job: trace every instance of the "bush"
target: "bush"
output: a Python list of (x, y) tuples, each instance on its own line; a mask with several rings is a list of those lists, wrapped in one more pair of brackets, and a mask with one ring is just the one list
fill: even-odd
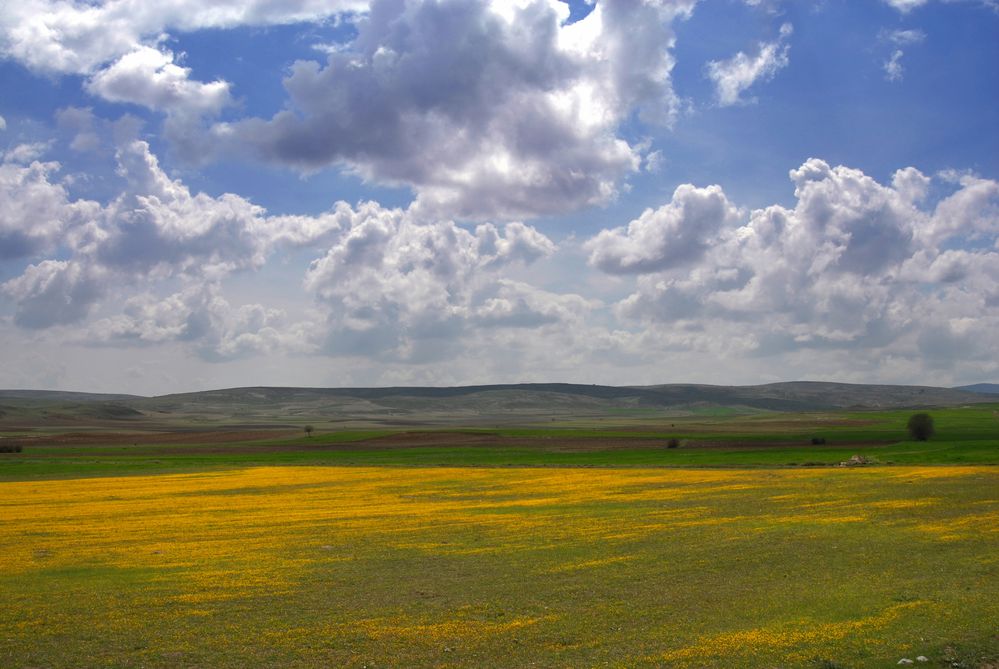
[(825, 445), (827, 440), (823, 437), (812, 437), (811, 440), (811, 444), (814, 445)]
[(917, 413), (910, 417), (907, 424), (907, 428), (910, 435), (914, 440), (921, 441), (927, 441), (935, 432), (934, 423), (932, 417), (926, 413)]
[(18, 453), (22, 452), (22, 445), (11, 445), (5, 444), (0, 446), (0, 453)]
[(679, 447), (679, 440), (676, 438), (671, 438), (667, 440), (667, 448), (671, 448), (670, 449)]

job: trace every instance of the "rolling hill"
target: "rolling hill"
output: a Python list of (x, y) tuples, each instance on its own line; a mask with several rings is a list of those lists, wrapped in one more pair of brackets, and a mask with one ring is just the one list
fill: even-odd
[(44, 422), (53, 425), (97, 425), (138, 423), (196, 427), (231, 425), (263, 427), (296, 426), (308, 422), (361, 425), (473, 425), (579, 419), (588, 420), (627, 415), (648, 418), (718, 412), (816, 411), (850, 409), (884, 409), (951, 406), (996, 401), (995, 396), (967, 390), (920, 386), (873, 385), (814, 382), (789, 382), (750, 386), (721, 386), (697, 384), (670, 384), (651, 386), (610, 386), (556, 383), (437, 387), (338, 388), (248, 387), (146, 397), (132, 395), (13, 390), (0, 390), (0, 423)]

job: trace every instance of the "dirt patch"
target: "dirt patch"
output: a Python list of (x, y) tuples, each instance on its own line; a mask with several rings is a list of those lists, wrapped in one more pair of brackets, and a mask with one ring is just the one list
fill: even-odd
[[(331, 445), (344, 450), (373, 450), (426, 447), (506, 447), (539, 448), (546, 451), (573, 452), (627, 450), (666, 449), (668, 438), (632, 437), (561, 437), (554, 435), (527, 437), (512, 437), (493, 434), (449, 432), (407, 432), (355, 442)], [(706, 440), (681, 440), (681, 448), (690, 450), (699, 449), (781, 449), (801, 447), (809, 447), (817, 450), (842, 448), (846, 446), (859, 448), (879, 446), (893, 441), (839, 442), (818, 446), (788, 441), (775, 441), (727, 440), (722, 439)]]
[[(568, 453), (626, 450), (654, 450), (667, 448), (668, 438), (659, 438), (619, 436), (611, 437), (591, 437), (547, 435), (541, 436), (508, 436), (479, 432), (427, 431), (405, 432), (355, 441), (329, 443), (318, 437), (307, 439), (300, 430), (286, 430), (195, 430), (144, 432), (73, 432), (58, 434), (11, 437), (3, 440), (5, 445), (19, 445), (25, 449), (57, 447), (68, 449), (51, 455), (73, 456), (72, 447), (106, 447), (118, 453), (126, 449), (130, 455), (163, 454), (226, 454), (296, 451), (347, 451), (390, 450), (414, 448), (519, 448)], [(741, 440), (737, 439), (681, 440), (680, 448), (688, 450), (715, 449), (780, 449), (809, 446), (795, 442)], [(828, 448), (865, 448), (890, 442), (839, 442), (809, 447), (819, 452)], [(272, 443), (287, 439), (289, 443)]]
[(403, 432), (398, 434), (387, 435), (340, 445), (351, 448), (385, 449), (445, 446), (483, 446), (510, 445), (510, 438), (495, 434), (474, 432)]
[(285, 430), (216, 430), (165, 432), (75, 432), (14, 437), (5, 439), (5, 443), (22, 445), (24, 447), (107, 446), (155, 445), (164, 444), (205, 444), (232, 443), (282, 439), (300, 435), (299, 431)]

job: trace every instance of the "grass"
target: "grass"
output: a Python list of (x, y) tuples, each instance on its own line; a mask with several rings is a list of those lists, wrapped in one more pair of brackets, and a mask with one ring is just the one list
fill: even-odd
[[(984, 669), (999, 666), (999, 466), (999, 405), (933, 410), (938, 436), (929, 442), (907, 441), (904, 427), (911, 411), (693, 416), (653, 420), (643, 412), (626, 412), (606, 421), (401, 433), (397, 430), (340, 430), (242, 442), (169, 443), (152, 432), (80, 446), (53, 441), (0, 456), (0, 667), (420, 667), (527, 666), (860, 668), (894, 666), (900, 657), (928, 656), (932, 665)], [(854, 469), (827, 467), (860, 453), (881, 465)], [(664, 448), (670, 436), (684, 440), (681, 448)], [(827, 438), (826, 446), (810, 446), (813, 435)]]
[[(22, 454), (0, 454), (0, 480), (162, 473), (274, 465), (510, 466), (673, 467), (761, 467), (835, 465), (859, 453), (882, 464), (930, 465), (935, 464), (999, 464), (999, 423), (989, 412), (960, 421), (939, 420), (938, 436), (929, 442), (907, 441), (895, 422), (887, 420), (880, 437), (874, 437), (881, 425), (822, 430), (829, 443), (823, 446), (808, 445), (813, 429), (792, 433), (772, 427), (726, 433), (713, 424), (708, 429), (679, 431), (646, 431), (575, 429), (498, 429), (473, 431), (502, 437), (493, 444), (381, 447), (370, 441), (393, 433), (384, 430), (330, 432), (309, 437), (227, 444), (187, 444), (181, 450), (174, 444), (141, 443), (137, 446), (55, 446), (27, 447)], [(675, 449), (665, 448), (668, 437), (677, 434), (685, 445)], [(608, 445), (607, 439), (628, 439), (626, 445)]]
[(996, 622), (999, 618), (999, 471), (993, 467), (934, 467), (726, 470), (264, 467), (190, 474), (12, 482), (0, 485), (0, 601), (5, 602), (0, 665), (62, 667), (424, 666), (809, 667), (886, 667), (903, 657), (929, 656), (937, 667), (949, 653), (971, 666), (997, 656)]
[(543, 444), (517, 447), (461, 446), (415, 447), (370, 450), (361, 446), (339, 450), (264, 450), (257, 452), (215, 452), (175, 454), (164, 448), (160, 453), (154, 448), (133, 456), (128, 448), (110, 450), (102, 448), (85, 449), (78, 447), (43, 453), (29, 452), (0, 458), (0, 480), (15, 480), (183, 472), (256, 466), (287, 465), (307, 465), (527, 467), (742, 467), (825, 466), (839, 464), (858, 452), (882, 464), (910, 465), (965, 464), (999, 464), (999, 443), (993, 440), (956, 442), (901, 442), (884, 446), (838, 447), (670, 449), (658, 443), (640, 449), (586, 450), (565, 451), (546, 449)]

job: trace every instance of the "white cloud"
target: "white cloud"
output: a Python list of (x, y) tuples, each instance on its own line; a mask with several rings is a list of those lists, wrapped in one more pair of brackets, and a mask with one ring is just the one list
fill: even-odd
[(883, 0), (888, 4), (897, 10), (903, 13), (907, 13), (913, 9), (920, 7), (927, 3), (929, 0)]
[[(185, 184), (166, 175), (144, 141), (133, 140), (118, 148), (117, 159), (125, 189), (107, 204), (69, 200), (65, 189), (49, 180), (57, 164), (0, 165), (0, 247), (11, 257), (53, 252), (58, 242), (68, 260), (42, 260), (2, 286), (2, 294), (15, 304), (15, 324), (34, 330), (86, 321), (99, 304), (125, 301), (125, 309), (88, 327), (84, 340), (118, 345), (181, 342), (208, 360), (232, 359), (262, 352), (322, 349), (338, 355), (362, 352), (410, 360), (433, 357), (468, 335), (478, 322), (549, 322), (578, 310), (581, 298), (565, 298), (501, 280), (506, 267), (533, 263), (554, 253), (555, 245), (537, 230), (518, 221), (499, 226), (487, 222), (470, 231), (448, 220), (429, 219), (415, 210), (386, 209), (371, 201), (354, 207), (342, 202), (319, 216), (268, 216), (264, 210), (235, 195), (192, 194)], [(307, 271), (305, 285), (327, 314), (327, 324), (286, 323), (282, 314), (261, 304), (231, 307), (221, 294), (221, 282), (236, 272), (259, 269), (277, 248), (327, 247)], [(163, 298), (160, 286), (180, 284), (181, 290)]]
[(160, 275), (185, 274), (217, 278), (237, 270), (261, 267), (266, 252), (267, 234), (263, 221), (264, 210), (236, 195), (224, 194), (216, 198), (201, 193), (194, 195), (180, 182), (166, 176), (145, 141), (134, 141), (118, 149), (119, 172), (128, 182), (128, 189), (106, 207), (105, 223), (78, 247), (105, 265), (131, 271)]
[(659, 150), (655, 150), (646, 155), (643, 160), (643, 167), (646, 172), (653, 174), (660, 172), (665, 161), (662, 152)]
[(918, 29), (897, 29), (895, 30), (882, 32), (882, 38), (901, 46), (922, 43), (926, 38), (926, 33)]
[(191, 0), (97, 0), (93, 2), (66, 2), (59, 0), (21, 0), (0, 5), (0, 53), (17, 60), (36, 71), (75, 74), (93, 74), (104, 65), (144, 46), (152, 46), (168, 31), (191, 31), (208, 28), (232, 28), (240, 26), (265, 26), (320, 20), (346, 12), (363, 11), (368, 3), (351, 0), (297, 0), (293, 2), (275, 2), (271, 0), (225, 0), (207, 3)]
[(790, 46), (786, 43), (793, 31), (791, 24), (786, 23), (781, 26), (778, 40), (760, 43), (756, 54), (752, 56), (742, 51), (729, 59), (722, 61), (712, 61), (707, 64), (707, 75), (715, 84), (717, 100), (721, 106), (728, 106), (744, 102), (740, 95), (758, 81), (770, 81), (777, 72), (789, 64), (788, 54)]
[(312, 323), (286, 324), (284, 312), (257, 304), (250, 304), (234, 307), (223, 297), (217, 284), (191, 285), (182, 291), (163, 298), (147, 292), (129, 298), (118, 315), (96, 321), (87, 330), (83, 339), (84, 343), (115, 346), (136, 345), (154, 345), (178, 341), (190, 347), (204, 360), (218, 362), (282, 351), (301, 349), (308, 341), (309, 332), (315, 330)]
[(739, 218), (739, 212), (727, 199), (718, 185), (698, 189), (690, 185), (682, 185), (675, 190), (671, 202), (656, 210), (649, 209), (625, 228), (604, 230), (584, 245), (590, 255), (589, 262), (593, 266), (611, 274), (643, 274), (696, 263), (715, 242), (718, 232), (725, 226), (731, 225)]
[(142, 46), (122, 56), (108, 67), (94, 74), (86, 84), (87, 91), (108, 101), (138, 104), (153, 109), (188, 114), (216, 114), (231, 101), (228, 83), (223, 81), (205, 83), (189, 80), (190, 69), (176, 65), (173, 53), (146, 46)]
[[(903, 14), (907, 14), (913, 10), (928, 4), (930, 0), (882, 0), (886, 3)], [(942, 0), (949, 3), (960, 2), (972, 2), (981, 6), (995, 10), (999, 9), (999, 5), (997, 5), (996, 0)]]
[[(925, 40), (926, 35), (923, 31), (915, 29), (902, 30), (882, 31), (880, 35), (881, 39), (891, 43), (898, 47), (920, 43)], [(901, 48), (895, 48), (887, 61), (883, 65), (886, 80), (894, 82), (901, 81), (904, 75), (904, 67), (902, 63), (904, 52)]]
[[(0, 323), (0, 338), (21, 329), (25, 338), (184, 352), (203, 361), (238, 362), (256, 356), (336, 356), (335, 369), (351, 370), (358, 383), (613, 379), (630, 383), (662, 381), (664, 359), (671, 378), (698, 378), (699, 365), (714, 364), (713, 380), (752, 379), (779, 368), (779, 377), (813, 375), (860, 381), (866, 373), (910, 382), (929, 369), (946, 368), (947, 378), (999, 371), (999, 343), (987, 334), (999, 326), (999, 182), (968, 173), (926, 175), (914, 168), (899, 169), (885, 185), (856, 170), (811, 159), (789, 173), (795, 188), (793, 204), (741, 211), (719, 187), (680, 186), (667, 204), (561, 251), (539, 230), (519, 222), (465, 227), (417, 209), (390, 209), (373, 202), (339, 203), (316, 216), (274, 216), (233, 194), (209, 196), (167, 176), (144, 141), (122, 143), (117, 155), (124, 191), (104, 204), (70, 198), (55, 163), (0, 164), (0, 247), (8, 257), (27, 258), (27, 269), (0, 287), (14, 317)], [(287, 316), (297, 308), (265, 296), (237, 299), (226, 292), (284, 250), (317, 256), (305, 274), (302, 300), (315, 299), (315, 317)], [(572, 277), (574, 285), (610, 283), (631, 294), (612, 305), (559, 289), (568, 279), (550, 274), (557, 267), (585, 270), (583, 250), (592, 266), (615, 277)]]
[(304, 284), (328, 310), (329, 337), (324, 349), (334, 355), (355, 355), (419, 362), (438, 358), (454, 348), (466, 332), (484, 298), (480, 292), (495, 283), (500, 269), (512, 263), (528, 263), (554, 252), (552, 241), (523, 224), (511, 224), (500, 230), (487, 223), (470, 232), (449, 221), (422, 221), (411, 212), (384, 209), (373, 203), (365, 203), (325, 256), (312, 263)]
[(46, 260), (36, 265), (30, 265), (23, 274), (0, 285), (0, 292), (16, 302), (15, 323), (24, 328), (37, 329), (72, 323), (85, 317), (102, 292), (102, 283), (99, 271), (74, 261), (60, 261)]
[(7, 163), (29, 164), (41, 158), (51, 147), (51, 142), (34, 142), (16, 145), (12, 148), (2, 153), (2, 162)]
[[(180, 156), (195, 162), (223, 151), (248, 152), (261, 158), (309, 170), (333, 164), (358, 173), (367, 180), (413, 187), (422, 215), (482, 220), (519, 218), (568, 211), (614, 199), (625, 177), (641, 168), (641, 150), (618, 135), (619, 127), (636, 113), (647, 122), (670, 124), (681, 104), (671, 88), (673, 22), (690, 14), (697, 0), (649, 0), (628, 8), (609, 0), (596, 6), (585, 18), (568, 25), (568, 6), (557, 0), (526, 0), (511, 4), (481, 0), (398, 3), (389, 0), (333, 2), (306, 1), (197, 4), (186, 0), (167, 0), (153, 5), (135, 0), (110, 0), (85, 4), (27, 0), (0, 8), (0, 53), (40, 72), (81, 74), (88, 92), (106, 101), (139, 105), (168, 114), (163, 133)], [(221, 123), (205, 134), (201, 119), (216, 115), (234, 100), (229, 81), (202, 81), (163, 45), (170, 32), (321, 20), (353, 12), (357, 39), (330, 52), (326, 63), (295, 62), (285, 83), (290, 103), (273, 118)], [(79, 150), (93, 150), (97, 134), (80, 130), (72, 145)]]
[(395, 2), (376, 0), (368, 16), (357, 21), (358, 37), (346, 48), (330, 54), (325, 65), (310, 61), (295, 62), (285, 82), (291, 107), (268, 120), (250, 119), (214, 127), (214, 136), (221, 146), (306, 170), (340, 164), (371, 180), (412, 186), (417, 194), (417, 207), (427, 215), (480, 219), (513, 218), (565, 211), (607, 201), (616, 195), (620, 178), (640, 168), (640, 153), (616, 134), (619, 125), (636, 110), (648, 120), (669, 123), (679, 104), (671, 86), (671, 22), (691, 12), (694, 2), (646, 2), (625, 7), (613, 2), (599, 3), (584, 19), (565, 26), (569, 8), (555, 0), (526, 0), (520, 3), (456, 2)]
[(538, 328), (549, 325), (554, 325), (561, 328), (583, 325), (586, 315), (593, 309), (599, 306), (598, 302), (586, 299), (576, 294), (557, 294), (542, 290), (524, 283), (500, 278), (495, 287), (495, 292), (473, 309), (473, 318), (477, 326), (491, 328)]
[(938, 203), (928, 224), (919, 228), (917, 235), (927, 247), (940, 247), (956, 237), (977, 247), (993, 247), (999, 230), (999, 182), (969, 174), (957, 175), (945, 174), (941, 177), (959, 187), (955, 192)]
[(270, 0), (234, 1), (203, 3), (190, 0), (96, 0), (92, 2), (67, 2), (60, 0), (20, 0), (0, 4), (0, 57), (11, 58), (37, 72), (47, 74), (75, 74), (89, 77), (86, 87), (89, 92), (111, 102), (133, 103), (161, 111), (187, 114), (213, 114), (230, 101), (229, 83), (224, 81), (202, 82), (192, 80), (190, 70), (177, 64), (173, 54), (159, 46), (171, 31), (191, 31), (209, 28), (233, 28), (241, 26), (263, 26), (322, 20), (342, 14), (366, 9), (366, 3), (354, 0), (274, 2)]
[(929, 187), (932, 180), (913, 167), (908, 167), (896, 171), (892, 179), (892, 187), (904, 200), (914, 204), (917, 204), (924, 200), (928, 192)]
[(5, 118), (2, 116), (0, 116), (0, 131), (2, 131), (6, 130), (7, 124)]
[(0, 260), (29, 257), (53, 251), (57, 244), (68, 231), (89, 221), (99, 215), (100, 207), (97, 203), (81, 200), (71, 201), (65, 187), (51, 180), (51, 176), (59, 170), (59, 164), (52, 162), (34, 162), (26, 166), (13, 163), (0, 163)]
[(901, 60), (905, 53), (900, 49), (896, 49), (888, 60), (884, 62), (883, 67), (885, 74), (885, 78), (889, 81), (895, 82), (903, 80), (904, 70)]
[[(960, 176), (956, 191), (929, 208), (923, 206), (930, 180), (913, 168), (898, 170), (890, 187), (881, 185), (858, 170), (830, 165), (813, 158), (791, 173), (797, 202), (792, 210), (778, 205), (752, 211), (745, 226), (721, 226), (715, 241), (699, 260), (678, 267), (665, 261), (665, 252), (646, 259), (634, 293), (617, 305), (619, 316), (661, 329), (661, 342), (686, 350), (704, 349), (759, 356), (787, 356), (797, 350), (823, 351), (833, 360), (836, 351), (851, 351), (875, 361), (880, 354), (908, 359), (917, 368), (928, 348), (942, 356), (941, 341), (959, 344), (963, 355), (976, 360), (995, 359), (999, 346), (983, 335), (999, 322), (999, 292), (995, 289), (999, 268), (999, 182), (968, 175)], [(603, 249), (609, 239), (607, 231), (590, 241), (590, 249)], [(671, 236), (682, 241), (683, 231), (678, 225)], [(637, 232), (626, 239), (638, 242)]]
[(106, 205), (84, 200), (71, 200), (65, 188), (50, 178), (60, 167), (55, 163), (33, 163), (26, 167), (9, 163), (0, 165), (0, 253), (5, 257), (30, 257), (53, 252), (58, 244), (71, 258), (67, 261), (45, 260), (4, 285), (6, 295), (17, 303), (17, 322), (35, 328), (71, 322), (86, 317), (90, 306), (113, 285), (171, 278), (214, 280), (239, 270), (261, 267), (270, 242), (270, 231), (263, 222), (264, 211), (236, 195), (224, 194), (216, 199), (200, 193), (193, 196), (184, 185), (165, 176), (145, 142), (133, 141), (118, 149), (119, 173), (128, 185), (122, 193)]

